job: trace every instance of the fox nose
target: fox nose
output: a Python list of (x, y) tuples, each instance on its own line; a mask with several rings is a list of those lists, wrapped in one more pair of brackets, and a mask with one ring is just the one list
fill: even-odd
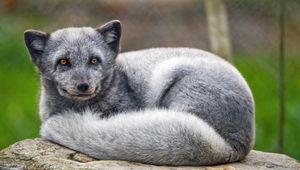
[(89, 85), (86, 83), (81, 83), (83, 84), (79, 84), (77, 87), (78, 90), (82, 92), (86, 92), (89, 88)]

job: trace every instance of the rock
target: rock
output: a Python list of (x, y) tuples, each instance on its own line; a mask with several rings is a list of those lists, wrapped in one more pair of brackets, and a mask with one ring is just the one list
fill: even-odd
[(156, 169), (161, 170), (173, 170), (186, 169), (191, 170), (195, 169), (200, 170), (225, 170), (248, 169), (300, 169), (300, 165), (296, 160), (285, 155), (279, 154), (256, 151), (251, 151), (247, 158), (241, 162), (215, 166), (191, 167), (172, 167), (148, 165), (124, 161), (98, 160), (89, 157), (85, 155), (50, 142), (38, 138), (36, 139), (30, 139), (18, 142), (5, 149), (0, 152), (0, 169), (13, 169), (17, 170), (22, 169), (35, 169), (40, 170), (45, 169), (49, 170), (60, 169), (98, 169), (102, 170), (111, 169), (148, 169), (152, 170)]

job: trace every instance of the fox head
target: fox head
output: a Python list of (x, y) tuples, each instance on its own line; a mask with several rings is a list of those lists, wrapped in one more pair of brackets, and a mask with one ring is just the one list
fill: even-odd
[(46, 79), (54, 83), (55, 89), (60, 95), (70, 99), (81, 100), (87, 100), (92, 98), (98, 94), (101, 89), (102, 81), (112, 74), (112, 73), (116, 58), (119, 52), (119, 46), (121, 35), (121, 25), (119, 21), (115, 20), (107, 23), (97, 28), (81, 27), (83, 28), (66, 28), (50, 33), (34, 30), (26, 30), (24, 34), (25, 42), (31, 57), (32, 61), (37, 67), (43, 79)]

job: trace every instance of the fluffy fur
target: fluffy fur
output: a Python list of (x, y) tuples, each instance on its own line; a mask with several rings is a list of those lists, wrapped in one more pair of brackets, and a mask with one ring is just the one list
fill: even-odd
[[(66, 28), (50, 34), (38, 31), (30, 30), (25, 32), (25, 41), (32, 58), (33, 63), (39, 68), (42, 84), (40, 106), (40, 115), (43, 122), (40, 135), (44, 138), (99, 159), (108, 159), (125, 160), (160, 165), (210, 165), (238, 161), (244, 159), (253, 146), (254, 136), (254, 104), (251, 92), (245, 80), (233, 66), (222, 59), (208, 52), (196, 49), (184, 48), (159, 48), (136, 51), (119, 54), (119, 43), (121, 35), (121, 24), (117, 21), (112, 21), (98, 28)], [(88, 84), (87, 92), (79, 91), (77, 86), (82, 83)], [(62, 66), (57, 61), (63, 58), (68, 60), (70, 64)], [(99, 63), (91, 65), (90, 58), (96, 58)]]

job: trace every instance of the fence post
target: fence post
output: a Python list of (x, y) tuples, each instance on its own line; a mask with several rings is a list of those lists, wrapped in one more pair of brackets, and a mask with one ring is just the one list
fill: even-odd
[(229, 32), (229, 26), (227, 17), (227, 13), (225, 4), (223, 0), (206, 0), (204, 1), (205, 3), (207, 16), (209, 35), (210, 45), (211, 51), (220, 56), (224, 58), (230, 62), (233, 62), (232, 56), (231, 45), (230, 37)]
[(284, 0), (279, 0), (279, 12), (278, 17), (279, 31), (279, 131), (278, 148), (278, 152), (283, 153), (284, 151), (284, 139), (285, 135), (284, 131), (285, 125), (285, 78), (284, 74), (285, 66), (284, 68), (285, 62), (284, 58), (285, 56), (285, 4)]

